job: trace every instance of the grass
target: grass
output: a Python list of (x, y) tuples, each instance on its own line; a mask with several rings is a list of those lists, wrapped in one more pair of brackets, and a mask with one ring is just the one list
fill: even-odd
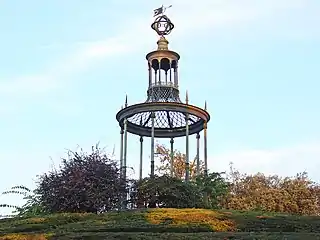
[(271, 214), (266, 214), (255, 212), (218, 211), (201, 209), (155, 209), (151, 210), (130, 211), (122, 212), (115, 212), (97, 215), (93, 214), (55, 214), (41, 217), (4, 219), (0, 220), (0, 240), (8, 239), (23, 240), (36, 239), (40, 240), (51, 239), (122, 239), (163, 239), (245, 239), (320, 239), (320, 217), (304, 216), (295, 216)]

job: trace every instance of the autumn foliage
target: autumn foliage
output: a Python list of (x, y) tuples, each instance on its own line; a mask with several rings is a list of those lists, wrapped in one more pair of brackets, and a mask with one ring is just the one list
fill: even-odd
[[(217, 205), (225, 209), (242, 210), (254, 211), (277, 212), (305, 215), (320, 215), (320, 185), (310, 180), (306, 172), (300, 173), (293, 177), (282, 177), (275, 175), (269, 176), (259, 173), (252, 175), (241, 173), (233, 168), (232, 163), (226, 181), (229, 185), (227, 197), (221, 198), (221, 202)], [(156, 150), (159, 155), (160, 164), (157, 168), (158, 172), (164, 174), (170, 173), (170, 150), (163, 145), (157, 145)], [(175, 150), (173, 164), (174, 172), (174, 176), (178, 178), (183, 179), (185, 172), (185, 154)], [(190, 164), (191, 179), (195, 180), (196, 164), (195, 159)], [(201, 164), (201, 169), (203, 172), (203, 164)]]
[(229, 231), (233, 231), (236, 229), (234, 221), (228, 219), (220, 213), (215, 211), (204, 209), (195, 209), (191, 208), (191, 209), (185, 208), (187, 209), (176, 209), (168, 208), (164, 209), (158, 208), (147, 212), (146, 217), (151, 224), (164, 224), (170, 220), (171, 225), (187, 225), (191, 223), (196, 224), (205, 224), (209, 226), (214, 231), (220, 231), (224, 232)]
[[(170, 174), (171, 157), (170, 153), (171, 153), (169, 148), (168, 148), (164, 145), (157, 144), (155, 152), (156, 152), (160, 163), (156, 168), (157, 172), (161, 175), (166, 174)], [(185, 154), (180, 152), (181, 151), (174, 150), (173, 172), (173, 176), (180, 179), (184, 179), (185, 175)], [(190, 176), (191, 179), (194, 179), (196, 174), (196, 158), (192, 159), (189, 164)], [(204, 163), (200, 159), (200, 172), (203, 172), (204, 168)]]
[(254, 175), (241, 174), (231, 166), (230, 168), (229, 179), (230, 183), (229, 192), (227, 196), (222, 203), (225, 208), (237, 210), (257, 210), (269, 212), (279, 212), (295, 214), (310, 215), (320, 215), (320, 204), (319, 200), (320, 196), (320, 186), (309, 179), (306, 172), (300, 173), (293, 177), (287, 177), (283, 178), (276, 175), (270, 176), (266, 176), (262, 173), (258, 173)]

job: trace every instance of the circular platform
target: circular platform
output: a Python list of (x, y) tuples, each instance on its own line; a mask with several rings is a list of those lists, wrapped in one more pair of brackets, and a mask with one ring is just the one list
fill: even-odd
[[(155, 115), (154, 122), (154, 136), (157, 138), (172, 138), (186, 136), (186, 124), (189, 125), (189, 135), (195, 134), (203, 130), (205, 122), (209, 122), (210, 116), (208, 112), (198, 107), (182, 103), (172, 102), (147, 102), (145, 103), (137, 104), (129, 106), (121, 110), (117, 113), (116, 118), (121, 128), (123, 128), (125, 119), (127, 119), (127, 131), (133, 134), (147, 137), (151, 137), (151, 133), (152, 119), (151, 121), (152, 111)], [(188, 123), (186, 121), (187, 113), (189, 117)]]

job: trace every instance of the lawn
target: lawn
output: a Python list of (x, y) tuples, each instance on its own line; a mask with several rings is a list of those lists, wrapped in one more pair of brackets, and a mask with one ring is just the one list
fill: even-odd
[(120, 212), (115, 212), (97, 215), (95, 214), (72, 214), (66, 213), (56, 214), (40, 217), (28, 218), (4, 219), (0, 220), (0, 240), (9, 239), (23, 240), (36, 239), (40, 240), (49, 239), (120, 239), (159, 239), (163, 240), (168, 239), (257, 239), (320, 239), (320, 217), (304, 216), (295, 216), (271, 214), (266, 214), (255, 212), (218, 211), (201, 209), (150, 209), (148, 210), (139, 210)]

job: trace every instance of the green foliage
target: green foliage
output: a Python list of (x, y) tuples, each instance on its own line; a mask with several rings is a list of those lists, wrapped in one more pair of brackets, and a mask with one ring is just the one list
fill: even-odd
[[(320, 235), (320, 217), (306, 217), (284, 215), (260, 216), (260, 213), (250, 212), (236, 212), (212, 211), (222, 214), (224, 219), (229, 219), (236, 222), (238, 231), (226, 233), (213, 233), (211, 229), (202, 225), (193, 224), (190, 218), (190, 225), (172, 225), (170, 222), (162, 224), (152, 224), (146, 219), (147, 210), (139, 211), (114, 212), (102, 214), (56, 214), (43, 216), (39, 218), (22, 218), (4, 219), (0, 220), (0, 235), (13, 234), (33, 234), (50, 233), (52, 237), (46, 239), (148, 239), (224, 239), (223, 238), (230, 239), (317, 239)], [(176, 210), (177, 214), (181, 210)]]
[(10, 217), (14, 216), (25, 217), (36, 216), (41, 215), (46, 213), (42, 204), (41, 205), (40, 197), (36, 192), (31, 190), (28, 188), (24, 186), (14, 186), (9, 190), (2, 193), (3, 195), (12, 194), (22, 195), (23, 196), (23, 200), (26, 200), (26, 203), (22, 206), (21, 207), (13, 205), (7, 204), (0, 204), (0, 207), (7, 208), (12, 208), (14, 209), (11, 215), (7, 215), (6, 217)]
[[(136, 206), (144, 207), (148, 207), (154, 202), (158, 207), (175, 208), (187, 208), (195, 206), (195, 201), (200, 197), (199, 193), (193, 184), (186, 183), (181, 180), (177, 178), (173, 178), (166, 175), (161, 176), (157, 176), (153, 179), (150, 178), (146, 178), (141, 181), (137, 181), (135, 186), (136, 190), (131, 195), (132, 201), (136, 203)], [(152, 198), (153, 195), (156, 198)]]
[(265, 240), (269, 239), (278, 240), (288, 239), (293, 240), (312, 240), (320, 238), (318, 234), (306, 233), (300, 234), (302, 233), (246, 233), (187, 233), (148, 233), (150, 232), (142, 233), (109, 233), (107, 234), (99, 232), (97, 233), (78, 233), (55, 236), (49, 239), (56, 240), (85, 239), (86, 240), (102, 240), (109, 239), (107, 240), (124, 239), (147, 240), (206, 240), (236, 239), (237, 240)]
[(214, 173), (210, 173), (207, 175), (203, 174), (199, 176), (197, 176), (194, 183), (197, 190), (200, 192), (202, 201), (201, 207), (206, 208), (214, 208), (216, 209), (221, 207), (220, 203), (223, 198), (227, 195), (228, 191), (228, 184), (225, 179), (221, 176), (225, 173), (220, 173), (212, 172)]
[[(171, 177), (166, 175), (160, 176), (156, 176), (154, 179), (148, 178), (136, 182), (134, 188), (135, 190), (131, 192), (131, 201), (135, 203), (135, 206), (142, 207), (149, 207), (151, 203), (155, 202), (158, 207), (169, 208), (190, 208), (194, 207), (199, 208), (218, 208), (219, 206), (220, 199), (227, 194), (228, 185), (220, 173), (211, 173), (207, 176), (203, 175), (197, 177), (194, 181), (186, 182), (182, 181), (180, 178)], [(155, 196), (153, 200), (152, 196)]]

